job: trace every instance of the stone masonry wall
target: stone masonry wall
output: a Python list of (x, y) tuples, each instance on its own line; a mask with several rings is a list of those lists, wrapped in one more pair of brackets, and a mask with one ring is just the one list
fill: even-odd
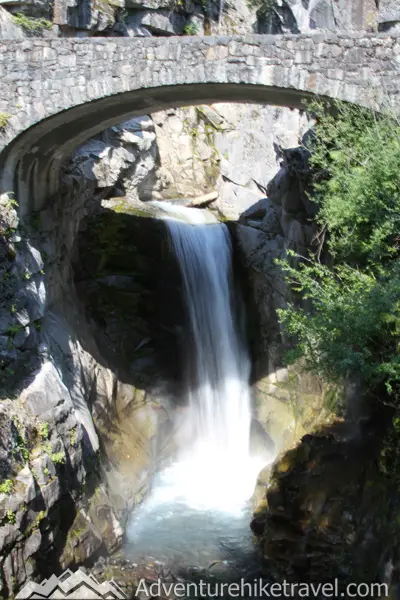
[(400, 37), (383, 34), (342, 34), (298, 36), (239, 36), (208, 38), (135, 39), (53, 40), (32, 39), (0, 43), (0, 73), (2, 80), (0, 95), (0, 110), (11, 116), (1, 135), (1, 147), (10, 142), (21, 131), (43, 119), (63, 110), (112, 95), (140, 89), (183, 84), (232, 83), (281, 87), (328, 96), (367, 105), (372, 102), (370, 88), (383, 91), (395, 101), (400, 89)]
[[(59, 167), (65, 157), (86, 139), (112, 125), (128, 118), (168, 107), (231, 100), (286, 105), (301, 108), (303, 98), (315, 94), (371, 106), (398, 105), (400, 82), (400, 42), (398, 37), (381, 34), (342, 34), (310, 36), (252, 36), (173, 38), (166, 39), (148, 38), (134, 41), (126, 39), (50, 40), (33, 39), (0, 44), (0, 75), (3, 79), (0, 94), (0, 111), (8, 116), (0, 136), (0, 150), (14, 140), (19, 133), (25, 133), (0, 156), (0, 191), (15, 190), (15, 172), (18, 167), (19, 179), (18, 199), (24, 214), (28, 211), (27, 203), (36, 210), (42, 207), (49, 196), (57, 192)], [(28, 129), (39, 122), (41, 127)], [(175, 88), (182, 85), (178, 96)]]

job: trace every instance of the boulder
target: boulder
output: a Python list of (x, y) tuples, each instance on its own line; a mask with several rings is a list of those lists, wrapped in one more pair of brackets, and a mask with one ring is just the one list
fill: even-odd
[(124, 0), (115, 0), (111, 3), (106, 0), (55, 0), (53, 10), (53, 22), (62, 27), (72, 28), (80, 30), (103, 31), (110, 29), (115, 25), (118, 10), (124, 6)]
[(70, 186), (75, 181), (85, 181), (86, 189), (90, 188), (93, 192), (102, 188), (112, 193), (115, 187), (115, 196), (122, 190), (133, 198), (142, 200), (151, 198), (153, 189), (157, 189), (157, 157), (156, 136), (153, 123), (147, 116), (126, 121), (90, 140), (78, 149), (72, 160), (66, 167), (64, 171), (64, 179), (65, 185)]
[(400, 32), (400, 8), (399, 3), (395, 0), (381, 0), (379, 4), (378, 20), (379, 26), (379, 31), (388, 31), (392, 33)]
[(186, 24), (186, 16), (170, 10), (161, 9), (157, 11), (145, 10), (137, 10), (134, 14), (129, 16), (128, 27), (133, 31), (142, 32), (145, 34), (146, 30), (152, 34), (161, 35), (182, 35)]

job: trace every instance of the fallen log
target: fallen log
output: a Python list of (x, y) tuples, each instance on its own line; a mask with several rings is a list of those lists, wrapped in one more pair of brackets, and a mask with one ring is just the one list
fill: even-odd
[(197, 207), (206, 206), (218, 199), (218, 192), (214, 191), (209, 193), (208, 194), (196, 197), (189, 200), (184, 204), (184, 206), (189, 207)]

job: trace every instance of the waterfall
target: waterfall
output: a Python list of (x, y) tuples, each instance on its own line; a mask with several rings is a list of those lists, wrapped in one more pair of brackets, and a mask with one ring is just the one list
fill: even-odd
[(308, 9), (303, 6), (302, 0), (297, 0), (297, 2), (290, 5), (291, 10), (297, 22), (299, 29), (302, 33), (311, 31), (310, 24), (311, 14), (319, 4), (321, 0), (309, 0)]
[(187, 390), (190, 424), (193, 428), (193, 445), (190, 452), (215, 460), (223, 457), (235, 462), (249, 456), (250, 404), (248, 384), (250, 366), (248, 357), (239, 333), (234, 312), (234, 299), (232, 295), (232, 253), (229, 233), (225, 224), (195, 225), (169, 220), (168, 227), (174, 251), (182, 274), (184, 294), (189, 316), (189, 333), (193, 346), (188, 355), (193, 355), (193, 364), (188, 365), (190, 373)]
[(186, 363), (182, 366), (187, 377), (185, 391), (187, 406), (185, 417), (181, 427), (185, 430), (187, 442), (183, 445), (178, 462), (164, 474), (166, 478), (171, 478), (188, 501), (199, 505), (224, 507), (242, 504), (252, 494), (257, 473), (262, 466), (260, 462), (250, 458), (249, 445), (251, 414), (249, 385), (250, 361), (238, 322), (238, 303), (234, 293), (231, 240), (227, 226), (219, 223), (204, 210), (178, 207), (162, 202), (156, 203), (167, 216), (165, 222), (168, 229), (172, 248), (177, 260), (182, 277), (184, 298), (188, 316), (186, 342), (189, 346), (185, 351)]

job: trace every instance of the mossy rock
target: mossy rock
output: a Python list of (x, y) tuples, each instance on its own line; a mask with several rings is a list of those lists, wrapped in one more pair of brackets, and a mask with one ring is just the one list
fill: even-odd
[(309, 459), (310, 455), (310, 448), (308, 444), (303, 442), (297, 447), (285, 453), (283, 456), (276, 464), (273, 471), (273, 477), (279, 477), (285, 475), (292, 471), (294, 469), (305, 465)]

